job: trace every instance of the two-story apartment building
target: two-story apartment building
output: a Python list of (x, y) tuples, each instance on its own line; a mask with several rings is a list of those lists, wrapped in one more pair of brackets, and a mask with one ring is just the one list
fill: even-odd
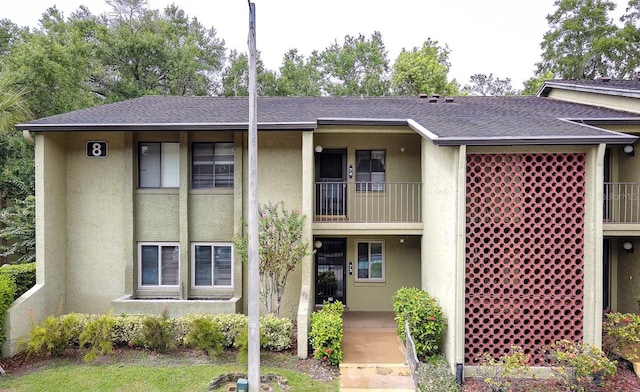
[[(298, 355), (308, 356), (307, 335), (311, 311), (325, 300), (340, 300), (352, 311), (391, 311), (393, 292), (404, 286), (422, 287), (437, 298), (449, 322), (443, 348), (451, 365), (473, 365), (476, 356), (486, 350), (499, 355), (512, 344), (520, 345), (540, 364), (536, 349), (562, 338), (600, 343), (604, 292), (614, 292), (606, 279), (621, 272), (622, 257), (617, 260), (618, 273), (603, 268), (604, 248), (618, 246), (606, 221), (619, 207), (604, 203), (605, 158), (628, 159), (621, 151), (636, 141), (640, 126), (640, 115), (628, 109), (565, 101), (545, 92), (536, 97), (342, 97), (260, 97), (258, 101), (258, 175), (260, 203), (281, 201), (306, 215), (305, 239), (317, 251), (291, 273), (280, 312), (298, 322)], [(248, 99), (240, 98), (190, 97), (145, 97), (40, 119), (16, 126), (36, 143), (37, 285), (16, 302), (8, 313), (5, 355), (14, 352), (17, 340), (29, 330), (31, 320), (62, 312), (160, 313), (166, 308), (172, 316), (197, 312), (242, 312), (246, 306), (246, 267), (233, 251), (232, 238), (242, 234), (246, 216)]]

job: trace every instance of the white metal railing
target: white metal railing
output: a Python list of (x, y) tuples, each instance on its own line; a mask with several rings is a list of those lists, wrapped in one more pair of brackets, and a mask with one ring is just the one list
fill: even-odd
[(421, 222), (422, 208), (422, 183), (410, 182), (387, 182), (383, 183), (361, 182), (316, 182), (315, 187), (315, 222), (322, 222)]
[(406, 356), (407, 364), (410, 370), (412, 377), (414, 385), (414, 390), (418, 391), (417, 382), (417, 371), (419, 362), (417, 356), (415, 348), (415, 344), (410, 332), (409, 324), (407, 319), (405, 319), (405, 336)]
[(610, 223), (640, 223), (640, 183), (604, 183), (604, 212), (603, 210), (604, 221)]

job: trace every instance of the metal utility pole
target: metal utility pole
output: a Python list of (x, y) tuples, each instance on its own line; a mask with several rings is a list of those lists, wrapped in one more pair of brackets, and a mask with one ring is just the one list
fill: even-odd
[(250, 392), (258, 392), (260, 388), (260, 341), (259, 318), (259, 244), (258, 213), (257, 152), (257, 96), (256, 63), (257, 56), (256, 41), (255, 4), (248, 0), (249, 10), (249, 33), (248, 37), (249, 57), (249, 116), (248, 139), (249, 188), (248, 235), (248, 358), (248, 386)]

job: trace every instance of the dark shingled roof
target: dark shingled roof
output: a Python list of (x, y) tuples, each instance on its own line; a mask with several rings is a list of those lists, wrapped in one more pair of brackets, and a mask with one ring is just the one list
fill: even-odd
[[(323, 124), (384, 125), (407, 125), (439, 145), (585, 144), (604, 143), (633, 143), (637, 137), (604, 130), (590, 125), (603, 123), (640, 124), (640, 115), (591, 106), (558, 101), (540, 97), (511, 96), (507, 97), (455, 97), (451, 103), (442, 98), (432, 103), (429, 98), (405, 97), (258, 97), (258, 129), (289, 129), (312, 130)], [(173, 130), (246, 130), (248, 126), (248, 97), (170, 97), (148, 96), (116, 103), (103, 105), (44, 118), (17, 125), (17, 129), (35, 131)]]

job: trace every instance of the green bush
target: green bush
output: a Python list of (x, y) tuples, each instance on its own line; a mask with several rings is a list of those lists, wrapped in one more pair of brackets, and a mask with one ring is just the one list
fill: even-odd
[(272, 351), (282, 351), (291, 348), (293, 325), (290, 319), (284, 318), (279, 318), (274, 315), (266, 315), (260, 318), (260, 324), (261, 344), (262, 348)]
[(496, 359), (487, 352), (479, 356), (480, 364), (477, 371), (476, 376), (482, 379), (489, 387), (491, 392), (499, 392), (511, 390), (512, 380), (525, 377), (532, 377), (533, 373), (528, 366), (529, 358), (522, 350), (520, 346), (511, 346), (509, 352)]
[(417, 376), (418, 390), (421, 392), (459, 392), (459, 387), (455, 376), (451, 373), (446, 360), (438, 356), (436, 359), (427, 363), (418, 363)]
[(338, 366), (342, 360), (343, 354), (341, 346), (343, 335), (343, 318), (342, 320), (343, 304), (339, 301), (332, 303), (325, 302), (322, 309), (313, 313), (311, 317), (311, 329), (309, 336), (313, 352), (314, 358), (325, 361), (334, 366)]
[(5, 275), (11, 278), (11, 279), (16, 285), (14, 300), (18, 298), (36, 284), (36, 262), (31, 263), (11, 265), (6, 264), (0, 268), (0, 275)]
[(173, 335), (173, 325), (170, 319), (169, 319), (167, 310), (164, 310), (161, 316), (153, 315), (148, 315), (143, 319), (141, 335), (141, 343), (146, 347), (158, 352), (167, 352), (175, 346)]
[(108, 354), (113, 352), (113, 331), (115, 323), (115, 318), (110, 314), (105, 314), (89, 322), (79, 336), (79, 343), (80, 347), (90, 346), (89, 350), (84, 357), (84, 361), (92, 361), (96, 359), (98, 355)]
[(429, 357), (437, 354), (442, 335), (446, 327), (446, 322), (441, 308), (437, 303), (436, 299), (432, 297), (425, 291), (415, 288), (406, 288), (402, 287), (393, 296), (393, 305), (397, 327), (397, 332), (402, 341), (406, 343), (404, 321), (408, 319), (409, 329), (414, 341), (417, 354), (420, 360), (424, 360)]
[(6, 317), (6, 313), (13, 302), (15, 297), (16, 285), (10, 277), (6, 275), (0, 275), (0, 345), (5, 339), (5, 327), (4, 325)]
[(220, 325), (221, 331), (225, 335), (224, 347), (240, 347), (236, 339), (241, 331), (247, 330), (248, 326), (248, 320), (246, 315), (240, 314), (217, 314), (213, 316), (214, 321)]
[(608, 359), (600, 349), (592, 345), (581, 342), (573, 342), (566, 339), (555, 341), (551, 348), (549, 357), (554, 365), (553, 370), (561, 379), (567, 388), (571, 390), (584, 389), (584, 382), (594, 382), (598, 379), (614, 375), (617, 370), (617, 362)]
[(608, 357), (615, 359), (621, 358), (624, 349), (628, 350), (625, 354), (625, 360), (633, 361), (639, 358), (636, 347), (640, 340), (640, 315), (632, 313), (608, 313), (603, 324), (603, 349)]
[(79, 341), (78, 318), (74, 313), (56, 318), (52, 316), (47, 317), (41, 325), (36, 325), (30, 330), (26, 347), (26, 351), (28, 355), (46, 356), (61, 356), (65, 353), (66, 349), (72, 346), (74, 342)]
[(189, 330), (184, 338), (184, 342), (185, 346), (195, 348), (203, 351), (211, 357), (217, 356), (223, 349), (222, 343), (224, 340), (224, 336), (220, 330), (220, 326), (213, 321), (210, 317), (203, 317), (192, 319)]
[(115, 346), (127, 346), (131, 347), (138, 346), (142, 346), (143, 337), (142, 332), (143, 321), (148, 316), (137, 314), (123, 314), (114, 317), (114, 326), (112, 332), (112, 341)]

